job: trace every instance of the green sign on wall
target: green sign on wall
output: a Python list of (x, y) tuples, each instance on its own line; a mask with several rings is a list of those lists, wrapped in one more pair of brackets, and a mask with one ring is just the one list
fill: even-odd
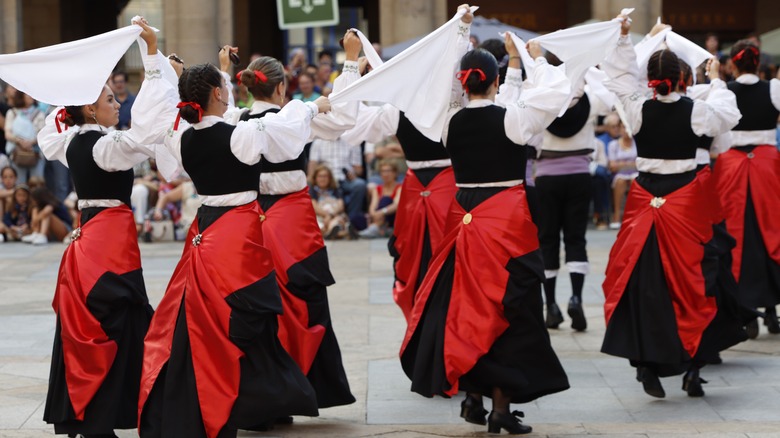
[(307, 27), (331, 26), (338, 24), (339, 20), (338, 7), (338, 0), (277, 0), (278, 22), (280, 29), (289, 29)]

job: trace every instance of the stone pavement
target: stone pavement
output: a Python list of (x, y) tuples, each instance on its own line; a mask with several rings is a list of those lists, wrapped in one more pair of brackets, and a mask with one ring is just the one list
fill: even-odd
[[(690, 399), (680, 389), (681, 377), (663, 379), (668, 397), (656, 400), (644, 394), (628, 362), (599, 353), (604, 327), (600, 285), (615, 232), (590, 230), (588, 235), (593, 274), (587, 277), (584, 299), (589, 331), (577, 334), (568, 327), (569, 321), (551, 333), (552, 341), (568, 373), (572, 389), (512, 408), (523, 410), (537, 437), (750, 437), (757, 438), (780, 437), (780, 336), (769, 336), (763, 328), (759, 339), (741, 344), (723, 354), (724, 365), (706, 367), (701, 374), (708, 382), (704, 399)], [(489, 436), (485, 427), (466, 424), (458, 417), (460, 399), (424, 398), (409, 391), (409, 381), (401, 370), (397, 356), (405, 325), (401, 313), (392, 302), (390, 287), (392, 280), (391, 260), (386, 251), (386, 240), (336, 242), (329, 245), (332, 267), (337, 283), (329, 292), (333, 319), (353, 393), (358, 401), (353, 405), (322, 410), (318, 418), (296, 418), (294, 426), (284, 426), (267, 433), (240, 433), (241, 437), (400, 437)], [(51, 300), (63, 246), (58, 244), (38, 247), (15, 243), (0, 244), (0, 437), (51, 437), (53, 429), (41, 421), (46, 391), (54, 323)], [(159, 301), (181, 251), (182, 242), (141, 244), (146, 286), (154, 306)], [(566, 272), (558, 283), (558, 302), (564, 308), (571, 290)], [(120, 438), (137, 436), (135, 431), (119, 431)]]

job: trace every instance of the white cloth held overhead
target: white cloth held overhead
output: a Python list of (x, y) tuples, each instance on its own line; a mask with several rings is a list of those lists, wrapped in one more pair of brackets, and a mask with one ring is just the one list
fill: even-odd
[[(653, 53), (661, 49), (664, 42), (668, 49), (675, 53), (678, 57), (688, 64), (693, 71), (700, 65), (714, 56), (708, 52), (708, 51), (684, 37), (672, 31), (671, 28), (666, 28), (654, 36), (646, 39), (635, 46), (637, 63), (641, 76), (646, 79), (648, 61)], [(694, 84), (697, 76), (693, 74)]]
[(363, 50), (366, 57), (373, 70), (376, 69), (384, 63), (379, 55), (374, 48), (372, 44), (366, 36), (359, 30), (353, 28), (361, 41)]
[[(407, 118), (414, 123), (418, 130), (427, 137), (435, 141), (439, 140), (446, 121), (447, 108), (450, 101), (453, 77), (459, 61), (458, 36), (456, 29), (460, 24), (460, 18), (467, 12), (463, 9), (458, 11), (452, 19), (438, 29), (342, 91), (332, 93), (329, 97), (332, 104), (353, 100), (375, 101), (389, 103), (404, 112)], [(471, 7), (472, 12), (478, 8)]]
[(96, 103), (106, 82), (117, 63), (140, 34), (143, 29), (137, 25), (132, 25), (109, 32), (83, 39), (13, 54), (0, 55), (0, 78), (9, 84), (38, 100), (55, 106), (82, 105)]

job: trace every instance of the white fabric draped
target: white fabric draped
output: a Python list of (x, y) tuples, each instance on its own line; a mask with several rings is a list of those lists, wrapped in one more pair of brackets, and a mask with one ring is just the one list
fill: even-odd
[[(635, 50), (637, 55), (637, 63), (640, 72), (646, 79), (647, 71), (647, 63), (654, 52), (662, 49), (664, 44), (681, 59), (695, 72), (696, 68), (704, 62), (714, 56), (708, 52), (703, 48), (684, 37), (676, 33), (669, 28), (666, 28), (654, 36), (648, 38), (635, 46)], [(694, 83), (696, 80), (696, 76), (694, 73), (693, 77)]]
[(13, 54), (0, 55), (0, 77), (6, 82), (37, 100), (57, 106), (94, 104), (99, 97), (107, 80), (117, 63), (140, 34), (143, 29), (137, 25), (132, 25), (92, 37)]
[[(421, 133), (435, 141), (439, 140), (446, 121), (447, 109), (450, 101), (453, 78), (459, 61), (458, 38), (458, 28), (461, 24), (460, 18), (465, 14), (465, 10), (459, 10), (451, 20), (412, 46), (383, 64), (342, 91), (332, 93), (329, 97), (332, 104), (353, 100), (377, 101), (391, 104), (405, 113)], [(472, 13), (477, 7), (471, 7)]]

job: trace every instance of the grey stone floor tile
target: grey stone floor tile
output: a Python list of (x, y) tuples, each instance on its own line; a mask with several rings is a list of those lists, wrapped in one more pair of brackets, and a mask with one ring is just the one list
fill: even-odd
[(394, 277), (390, 276), (384, 276), (380, 277), (373, 277), (369, 279), (369, 304), (394, 304), (392, 292), (394, 281)]

